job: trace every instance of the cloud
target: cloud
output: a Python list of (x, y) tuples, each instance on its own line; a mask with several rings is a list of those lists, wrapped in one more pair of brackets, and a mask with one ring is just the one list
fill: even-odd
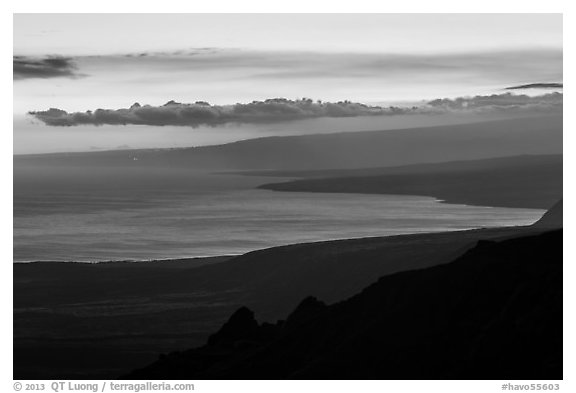
[[(530, 80), (562, 80), (562, 51), (551, 49), (520, 50), (503, 52), (486, 52), (422, 54), (364, 53), (253, 50), (225, 48), (195, 48), (172, 52), (142, 52), (117, 55), (80, 56), (73, 58), (93, 75), (103, 74), (133, 80), (139, 71), (146, 75), (143, 80), (157, 79), (168, 80), (201, 74), (202, 78), (211, 77), (217, 79), (260, 80), (265, 84), (269, 79), (290, 81), (297, 80), (328, 80), (336, 78), (363, 79), (378, 79), (382, 82), (417, 78), (423, 84), (433, 81), (451, 82), (461, 80), (468, 80), (472, 77), (485, 80), (491, 84)], [(59, 73), (68, 71), (68, 76), (75, 76), (74, 69), (54, 69), (45, 65), (45, 59), (66, 59), (71, 65), (72, 59), (60, 57), (35, 58), (15, 57), (14, 73), (16, 78), (16, 62), (24, 62), (19, 68), (25, 68), (23, 72), (34, 77), (66, 76)]]
[(254, 101), (248, 104), (214, 105), (200, 101), (191, 104), (170, 101), (161, 106), (140, 105), (136, 103), (129, 108), (115, 109), (99, 109), (92, 111), (69, 113), (63, 110), (54, 108), (44, 111), (33, 111), (28, 113), (49, 126), (104, 125), (128, 125), (173, 126), (213, 126), (229, 123), (255, 124), (260, 123), (273, 123), (327, 117), (334, 118), (372, 116), (385, 116), (401, 114), (426, 114), (443, 113), (456, 111), (471, 112), (494, 111), (492, 112), (535, 110), (551, 111), (562, 110), (563, 94), (553, 93), (540, 96), (515, 95), (511, 93), (505, 94), (434, 100), (417, 107), (387, 107), (373, 106), (347, 101), (341, 101), (336, 103), (316, 101), (309, 99), (290, 100), (282, 98), (268, 99), (264, 101)]
[(236, 61), (250, 61), (250, 54), (262, 69), (253, 75), (260, 78), (284, 78), (288, 79), (345, 77), (358, 78), (412, 78), (419, 73), (425, 76), (418, 79), (423, 83), (432, 77), (448, 82), (454, 79), (470, 79), (472, 75), (494, 82), (503, 83), (516, 80), (519, 76), (531, 80), (542, 78), (555, 80), (562, 77), (562, 52), (555, 50), (520, 50), (507, 52), (483, 52), (431, 54), (389, 54), (367, 53), (279, 53), (272, 56), (259, 58), (252, 54), (238, 53), (231, 59), (231, 63), (222, 65), (223, 68)]
[(72, 58), (57, 56), (48, 56), (43, 58), (39, 58), (22, 56), (13, 56), (13, 79), (18, 80), (34, 78), (52, 78), (61, 77), (74, 78), (82, 76), (76, 72), (77, 68)]
[(517, 86), (507, 87), (506, 90), (530, 89), (562, 89), (563, 87), (563, 83), (533, 83), (531, 84), (521, 85)]
[[(118, 70), (136, 67), (152, 72), (169, 70), (173, 72), (200, 72), (213, 73), (218, 76), (228, 76), (238, 74), (238, 78), (299, 80), (341, 78), (364, 79), (368, 78), (393, 79), (414, 78), (418, 73), (426, 76), (419, 79), (424, 83), (431, 78), (438, 79), (448, 82), (455, 79), (469, 79), (473, 75), (492, 82), (503, 83), (526, 80), (557, 80), (562, 78), (562, 51), (550, 49), (521, 50), (502, 52), (486, 52), (423, 54), (365, 53), (284, 51), (263, 51), (217, 48), (199, 48), (192, 50), (173, 52), (147, 52), (122, 56), (102, 56), (97, 59), (101, 65)], [(96, 58), (84, 58), (89, 62)]]
[(162, 126), (168, 125), (196, 127), (202, 125), (213, 126), (226, 123), (271, 123), (325, 117), (346, 117), (384, 115), (403, 113), (411, 110), (393, 107), (384, 108), (345, 101), (335, 103), (316, 101), (309, 99), (290, 100), (282, 98), (276, 98), (263, 101), (256, 101), (246, 104), (239, 104), (219, 106), (200, 101), (190, 104), (186, 104), (170, 101), (162, 106), (141, 105), (137, 103), (128, 108), (114, 110), (106, 109), (98, 109), (94, 111), (69, 113), (60, 109), (52, 108), (46, 111), (28, 112), (49, 126), (69, 126), (86, 124), (101, 125), (124, 125), (128, 124)]
[(438, 99), (428, 102), (428, 106), (438, 109), (449, 111), (506, 111), (539, 110), (553, 111), (557, 110), (561, 111), (563, 104), (563, 94), (556, 92), (538, 96), (520, 95), (509, 93), (469, 97), (461, 97), (453, 99)]

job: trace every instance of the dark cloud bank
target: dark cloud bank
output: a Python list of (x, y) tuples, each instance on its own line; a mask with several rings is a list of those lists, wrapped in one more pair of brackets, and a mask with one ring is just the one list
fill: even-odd
[(137, 103), (128, 108), (114, 110), (110, 109), (99, 109), (92, 111), (69, 113), (63, 110), (54, 108), (44, 111), (34, 111), (28, 113), (49, 126), (102, 125), (128, 125), (175, 126), (213, 126), (229, 123), (243, 123), (247, 124), (270, 123), (326, 117), (339, 118), (344, 117), (381, 116), (404, 114), (446, 113), (452, 111), (472, 111), (476, 112), (489, 111), (561, 111), (563, 98), (562, 93), (552, 93), (535, 97), (505, 93), (505, 94), (434, 100), (417, 107), (390, 107), (370, 106), (359, 103), (344, 101), (334, 103), (317, 101), (309, 99), (290, 100), (282, 98), (270, 99), (263, 101), (254, 101), (247, 104), (221, 105), (211, 105), (205, 102), (187, 103), (168, 102), (162, 106), (141, 105)]
[(184, 126), (217, 125), (227, 123), (271, 123), (285, 121), (325, 117), (347, 117), (380, 115), (402, 113), (411, 110), (393, 107), (384, 108), (345, 101), (335, 103), (315, 101), (308, 99), (291, 100), (279, 98), (262, 101), (254, 101), (250, 103), (219, 106), (200, 101), (192, 104), (185, 104), (171, 101), (161, 106), (140, 105), (136, 103), (129, 108), (116, 110), (100, 109), (93, 111), (69, 113), (62, 110), (53, 108), (46, 111), (28, 112), (48, 125), (57, 126), (68, 126), (84, 124), (102, 125), (106, 124), (123, 125), (129, 124), (162, 126), (167, 125)]
[(563, 93), (556, 92), (538, 96), (518, 95), (510, 93), (498, 94), (470, 97), (463, 97), (452, 99), (439, 99), (428, 102), (428, 105), (437, 109), (454, 110), (467, 110), (479, 112), (484, 111), (515, 111), (562, 110), (563, 98)]
[(21, 56), (13, 56), (13, 79), (17, 80), (33, 78), (49, 78), (62, 77), (75, 78), (81, 76), (76, 72), (77, 68), (72, 58), (59, 56), (50, 56), (42, 58), (37, 58)]
[(531, 84), (521, 85), (517, 86), (507, 87), (506, 90), (532, 89), (562, 89), (563, 87), (563, 83), (533, 83)]

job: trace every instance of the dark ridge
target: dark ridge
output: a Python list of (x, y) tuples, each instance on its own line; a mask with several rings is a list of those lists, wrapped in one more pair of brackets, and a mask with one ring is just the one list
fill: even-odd
[(286, 326), (291, 327), (310, 320), (311, 319), (316, 317), (325, 311), (327, 307), (325, 303), (312, 296), (308, 296), (303, 300), (291, 314), (287, 317), (286, 322)]
[[(563, 155), (527, 155), (523, 156), (428, 164), (383, 168), (331, 171), (312, 171), (308, 175), (304, 172), (292, 172), (293, 175), (301, 175), (303, 179), (280, 183), (264, 184), (259, 188), (277, 191), (382, 194), (417, 195), (434, 197), (448, 203), (486, 206), (546, 209), (563, 197)], [(329, 177), (315, 178), (322, 174)]]
[(563, 228), (563, 200), (561, 200), (555, 204), (543, 215), (544, 216), (533, 225), (534, 227), (543, 228)]
[[(465, 379), (534, 380), (562, 379), (562, 229), (537, 235), (497, 241), (482, 242), (451, 263), (426, 269), (399, 273), (383, 277), (348, 300), (326, 306), (311, 298), (304, 300), (286, 323), (254, 325), (250, 321), (250, 345), (244, 345), (245, 333), (238, 333), (238, 340), (223, 348), (209, 345), (165, 356), (149, 366), (126, 375), (127, 379)], [(243, 319), (251, 321), (251, 313), (245, 309)]]
[[(506, 227), (449, 232), (353, 239), (289, 245), (251, 252), (241, 256), (193, 260), (159, 261), (147, 263), (14, 263), (14, 379), (110, 379), (151, 363), (162, 353), (200, 346), (227, 321), (232, 313), (243, 305), (253, 310), (260, 321), (285, 319), (304, 298), (311, 295), (330, 304), (349, 298), (382, 276), (404, 271), (425, 268), (450, 262), (483, 239), (488, 240), (517, 237), (542, 232), (538, 227)], [(262, 325), (267, 335), (274, 330), (272, 326)], [(244, 340), (242, 345), (249, 345), (252, 340)], [(305, 302), (306, 309), (315, 302)]]
[(248, 339), (256, 335), (256, 331), (258, 330), (258, 324), (254, 317), (254, 312), (245, 307), (242, 307), (238, 309), (222, 327), (218, 332), (210, 336), (208, 340), (208, 346), (225, 345), (231, 345), (235, 342), (242, 339)]

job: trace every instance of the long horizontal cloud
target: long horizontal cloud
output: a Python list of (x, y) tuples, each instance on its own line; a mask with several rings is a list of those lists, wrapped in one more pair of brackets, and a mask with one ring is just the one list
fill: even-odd
[(116, 125), (187, 126), (195, 127), (203, 125), (212, 126), (228, 123), (270, 123), (326, 117), (338, 118), (343, 117), (378, 116), (418, 113), (442, 113), (450, 111), (484, 111), (561, 110), (563, 98), (562, 93), (553, 93), (535, 97), (505, 93), (506, 94), (434, 100), (418, 107), (390, 107), (370, 106), (359, 103), (344, 101), (334, 103), (317, 101), (309, 99), (291, 100), (280, 98), (256, 101), (250, 103), (219, 106), (203, 102), (188, 104), (171, 101), (161, 106), (140, 105), (137, 103), (128, 108), (114, 110), (110, 109), (99, 109), (92, 111), (69, 113), (63, 110), (54, 108), (44, 111), (34, 111), (28, 113), (49, 126), (102, 125)]
[(42, 58), (38, 58), (21, 56), (13, 56), (13, 79), (17, 80), (33, 78), (47, 78), (64, 77), (73, 78), (81, 76), (76, 71), (76, 66), (72, 58), (57, 56), (50, 56)]
[(508, 93), (469, 97), (462, 97), (454, 99), (439, 99), (428, 102), (429, 106), (439, 109), (449, 110), (453, 110), (485, 111), (490, 110), (509, 111), (530, 109), (531, 110), (561, 110), (563, 103), (563, 94), (556, 92), (538, 96), (519, 95)]
[[(186, 74), (201, 73), (221, 78), (288, 79), (295, 79), (366, 78), (396, 78), (413, 77), (413, 72), (432, 73), (438, 78), (468, 78), (472, 75), (479, 75), (490, 80), (504, 83), (522, 76), (520, 80), (557, 80), (562, 78), (562, 51), (553, 49), (512, 51), (506, 52), (451, 53), (434, 55), (416, 54), (342, 53), (281, 51), (261, 51), (215, 48), (198, 48), (191, 50), (172, 52), (147, 52), (123, 55), (79, 56), (73, 59), (61, 57), (34, 58), (19, 56), (14, 57), (15, 78), (17, 69), (23, 71), (18, 75), (38, 77), (75, 76), (74, 69), (69, 67), (76, 61), (91, 75), (112, 73), (117, 76), (123, 75), (130, 79), (134, 77), (134, 70), (140, 70), (150, 77), (171, 79), (174, 74)], [(53, 60), (65, 60), (68, 64), (55, 64), (62, 67), (53, 68)]]
[(69, 126), (85, 124), (102, 125), (125, 125), (129, 124), (162, 126), (167, 125), (185, 126), (216, 125), (227, 123), (268, 123), (324, 117), (348, 117), (382, 115), (404, 113), (411, 110), (393, 107), (384, 108), (345, 101), (336, 103), (313, 101), (309, 99), (291, 100), (279, 98), (262, 101), (254, 101), (250, 103), (220, 106), (201, 102), (189, 104), (178, 103), (171, 101), (162, 106), (155, 106), (134, 104), (130, 108), (113, 110), (105, 109), (98, 109), (93, 111), (69, 113), (62, 110), (53, 108), (46, 111), (28, 112), (49, 126)]
[(562, 89), (563, 87), (563, 83), (533, 83), (531, 84), (521, 85), (509, 87), (506, 88), (506, 90), (512, 90), (533, 89)]

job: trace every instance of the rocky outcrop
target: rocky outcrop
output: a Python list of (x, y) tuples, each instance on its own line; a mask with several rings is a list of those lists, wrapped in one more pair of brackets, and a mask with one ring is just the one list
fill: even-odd
[(536, 222), (533, 226), (540, 228), (563, 228), (563, 200), (561, 200), (558, 202), (543, 215), (541, 219)]
[(482, 242), (451, 263), (426, 269), (399, 273), (383, 277), (357, 295), (338, 303), (326, 305), (314, 298), (306, 298), (283, 323), (257, 325), (250, 310), (242, 309), (236, 312), (206, 346), (170, 355), (145, 368), (126, 375), (128, 379), (502, 379), (562, 379), (562, 230), (556, 230), (540, 234), (498, 241)]

